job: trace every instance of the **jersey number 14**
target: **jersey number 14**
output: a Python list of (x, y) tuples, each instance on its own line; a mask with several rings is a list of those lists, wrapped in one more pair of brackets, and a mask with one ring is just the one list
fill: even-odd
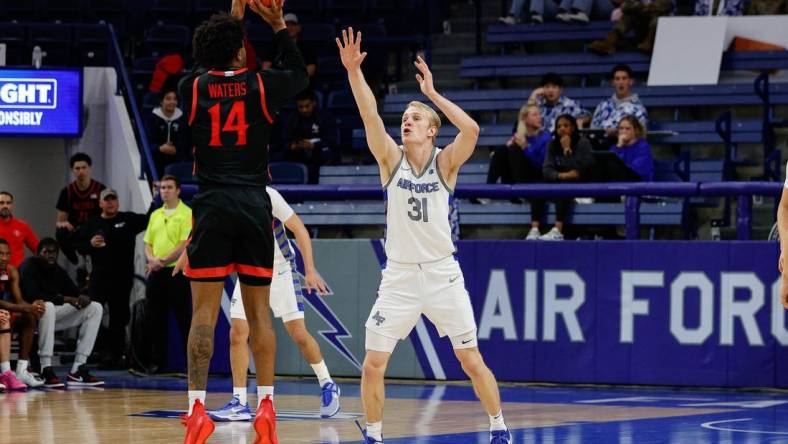
[(236, 100), (233, 104), (223, 126), (221, 123), (220, 106), (219, 102), (208, 109), (211, 119), (211, 137), (209, 146), (214, 147), (223, 147), (222, 143), (220, 133), (231, 132), (235, 132), (237, 136), (235, 146), (245, 146), (247, 143), (247, 130), (249, 126), (246, 122), (245, 113), (245, 102)]
[(427, 197), (419, 199), (412, 197), (407, 200), (408, 205), (413, 205), (412, 209), (408, 211), (408, 215), (412, 220), (417, 221), (429, 222), (428, 214)]

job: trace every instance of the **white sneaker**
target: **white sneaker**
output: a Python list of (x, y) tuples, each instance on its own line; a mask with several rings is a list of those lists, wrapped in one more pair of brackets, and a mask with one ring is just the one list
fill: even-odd
[(531, 23), (542, 24), (544, 20), (543, 21), (543, 17), (539, 14), (532, 13), (530, 20)]
[(589, 18), (587, 14), (582, 11), (578, 11), (572, 14), (569, 14), (569, 19), (574, 22), (584, 23), (588, 23), (589, 22)]
[(498, 20), (501, 23), (508, 25), (514, 25), (519, 23), (520, 22), (519, 18), (516, 17), (511, 15), (509, 15), (505, 17), (499, 17)]
[(38, 378), (26, 370), (21, 372), (17, 372), (16, 375), (17, 379), (28, 386), (28, 387), (33, 388), (40, 387), (44, 385), (44, 381), (42, 379)]
[(540, 237), (540, 233), (538, 229), (539, 228), (532, 227), (528, 233), (528, 234), (525, 239), (526, 240), (538, 240)]
[(564, 236), (562, 234), (558, 229), (554, 227), (550, 231), (539, 237), (539, 240), (552, 241), (562, 241), (564, 240)]
[(564, 11), (565, 12), (558, 13), (556, 16), (556, 20), (558, 21), (567, 23), (571, 21), (572, 14), (568, 12)]

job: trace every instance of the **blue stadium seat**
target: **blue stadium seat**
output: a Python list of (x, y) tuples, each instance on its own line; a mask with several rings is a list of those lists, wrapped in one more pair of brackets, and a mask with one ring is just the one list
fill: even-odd
[(24, 64), (29, 65), (31, 61), (31, 54), (27, 48), (25, 27), (17, 23), (7, 22), (0, 22), (0, 42), (6, 43), (6, 64), (9, 66), (20, 65)]
[(268, 165), (269, 167), (272, 179), (272, 184), (306, 184), (308, 181), (308, 170), (304, 164), (295, 162), (273, 162)]
[(86, 11), (85, 6), (85, 0), (39, 0), (41, 5), (39, 20), (67, 22), (78, 22), (82, 20)]
[(310, 22), (314, 22), (319, 21), (322, 17), (322, 4), (321, 0), (288, 0), (285, 9), (286, 13), (295, 13), (299, 19), (299, 23), (304, 24)]
[(335, 22), (352, 21), (359, 21), (365, 19), (367, 16), (370, 0), (324, 0), (323, 9), (324, 17), (329, 20), (334, 20)]
[(194, 166), (192, 162), (178, 162), (171, 164), (167, 165), (164, 170), (165, 174), (169, 174), (174, 176), (178, 178), (181, 184), (194, 184), (195, 180), (192, 174)]
[(72, 59), (71, 55), (73, 48), (73, 30), (71, 25), (59, 24), (32, 24), (27, 26), (28, 34), (28, 50), (32, 51), (35, 46), (40, 46), (45, 55), (43, 62), (44, 65), (53, 66), (61, 66), (70, 64)]
[(190, 32), (189, 28), (183, 25), (175, 24), (161, 24), (148, 28), (145, 32), (143, 45), (149, 54), (155, 56), (161, 56), (174, 53), (185, 53), (190, 43)]
[(486, 40), (488, 44), (534, 43), (539, 42), (562, 42), (578, 40), (585, 41), (600, 39), (604, 38), (611, 29), (613, 24), (609, 21), (593, 21), (585, 24), (573, 23), (569, 24), (561, 23), (527, 24), (510, 25), (498, 24), (492, 24), (487, 27)]
[(91, 24), (89, 25), (74, 25), (75, 39), (79, 54), (78, 59), (81, 64), (87, 66), (109, 66), (110, 37), (107, 25), (101, 24)]
[[(2, 16), (0, 18), (3, 22), (8, 21), (31, 21), (40, 19), (39, 16), (39, 0), (27, 0), (23, 1), (19, 0), (0, 0), (0, 11), (2, 11)], [(2, 33), (2, 28), (0, 25), (0, 33)], [(5, 22), (1, 24), (5, 27)]]

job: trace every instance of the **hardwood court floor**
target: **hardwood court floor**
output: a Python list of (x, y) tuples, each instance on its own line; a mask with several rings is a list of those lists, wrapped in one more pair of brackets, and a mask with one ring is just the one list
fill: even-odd
[[(788, 397), (772, 392), (699, 391), (695, 390), (503, 386), (502, 391), (505, 417), (517, 443), (764, 443), (788, 443)], [(120, 372), (100, 373), (109, 382), (106, 389), (36, 391), (0, 395), (0, 444), (55, 443), (176, 443), (182, 441), (183, 429), (177, 416), (185, 407), (185, 380), (170, 378), (135, 378)], [(487, 419), (468, 385), (392, 384), (387, 389), (384, 435), (386, 444), (487, 443)], [(277, 382), (278, 435), (282, 444), (314, 444), (361, 443), (360, 435), (353, 419), (361, 419), (358, 381), (342, 382), (342, 412), (337, 419), (321, 420), (317, 414), (319, 400), (316, 383), (310, 379)], [(254, 433), (250, 423), (217, 423), (216, 431), (209, 442), (241, 444), (254, 442)], [(212, 378), (207, 406), (218, 407), (229, 399), (230, 379)]]

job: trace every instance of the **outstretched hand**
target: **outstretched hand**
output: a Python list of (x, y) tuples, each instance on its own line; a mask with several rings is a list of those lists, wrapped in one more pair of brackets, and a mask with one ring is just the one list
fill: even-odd
[(232, 0), (231, 10), (230, 15), (234, 18), (238, 20), (243, 20), (244, 16), (245, 9), (247, 2), (246, 0)]
[(342, 31), (342, 41), (338, 38), (335, 39), (339, 50), (342, 63), (346, 70), (350, 71), (360, 68), (361, 64), (367, 55), (367, 52), (361, 52), (361, 34), (360, 30), (354, 37), (353, 28), (349, 27), (348, 29)]
[(418, 56), (414, 64), (420, 72), (415, 75), (415, 77), (420, 86), (421, 92), (425, 95), (429, 97), (436, 92), (433, 82), (433, 77), (431, 72), (428, 66), (421, 56)]

